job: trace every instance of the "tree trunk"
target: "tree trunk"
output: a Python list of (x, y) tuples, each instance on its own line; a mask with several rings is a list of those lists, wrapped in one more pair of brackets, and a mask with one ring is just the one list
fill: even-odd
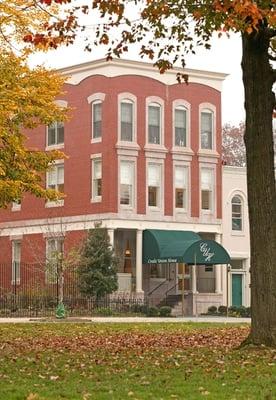
[(245, 131), (245, 140), (247, 159), (247, 173), (251, 250), (251, 297), (252, 319), (251, 332), (248, 340), (253, 343), (276, 347), (276, 191), (275, 187), (272, 121), (273, 107), (275, 103), (275, 99), (272, 89), (274, 78), (272, 69), (269, 63), (268, 53), (269, 41), (268, 30), (261, 28), (258, 33), (244, 34), (242, 38), (243, 46), (242, 68), (245, 93), (246, 124)]

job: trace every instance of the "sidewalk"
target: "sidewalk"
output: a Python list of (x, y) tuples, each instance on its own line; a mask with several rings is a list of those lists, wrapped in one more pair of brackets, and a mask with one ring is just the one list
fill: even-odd
[(239, 324), (244, 323), (251, 323), (251, 318), (219, 317), (213, 317), (203, 316), (201, 317), (184, 317), (170, 318), (148, 317), (69, 317), (63, 320), (59, 320), (53, 317), (45, 318), (34, 318), (36, 317), (28, 318), (29, 317), (23, 318), (0, 318), (0, 323), (42, 323), (57, 322), (88, 323), (192, 323), (235, 323)]

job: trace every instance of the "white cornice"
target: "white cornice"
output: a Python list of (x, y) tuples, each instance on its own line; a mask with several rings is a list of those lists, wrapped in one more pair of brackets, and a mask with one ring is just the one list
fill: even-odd
[(191, 69), (173, 68), (175, 69), (170, 70), (163, 74), (159, 73), (158, 68), (149, 63), (119, 59), (114, 59), (110, 61), (106, 61), (105, 59), (100, 59), (98, 60), (84, 63), (67, 67), (59, 70), (62, 75), (67, 75), (68, 77), (67, 83), (74, 85), (79, 84), (84, 79), (93, 75), (103, 75), (107, 77), (114, 77), (124, 75), (139, 75), (157, 80), (166, 85), (172, 85), (177, 83), (176, 78), (176, 73), (184, 73), (188, 75), (190, 83), (197, 83), (209, 86), (221, 92), (221, 86), (223, 81), (228, 75), (224, 73)]

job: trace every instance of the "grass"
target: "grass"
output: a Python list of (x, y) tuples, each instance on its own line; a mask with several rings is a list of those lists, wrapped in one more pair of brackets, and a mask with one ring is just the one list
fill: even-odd
[(85, 400), (100, 399), (150, 399), (154, 400), (169, 399), (246, 399), (276, 399), (276, 350), (250, 347), (238, 351), (237, 347), (248, 334), (248, 326), (237, 326), (205, 324), (93, 324), (55, 323), (37, 324), (0, 324), (0, 399), (6, 400), (25, 399), (31, 400), (54, 399), (81, 399)]

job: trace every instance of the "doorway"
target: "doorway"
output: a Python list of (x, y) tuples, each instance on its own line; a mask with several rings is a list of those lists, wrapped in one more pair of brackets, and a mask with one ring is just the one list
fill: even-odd
[(243, 283), (243, 275), (241, 274), (232, 273), (232, 306), (238, 306), (238, 307), (243, 305), (243, 287), (242, 289)]

